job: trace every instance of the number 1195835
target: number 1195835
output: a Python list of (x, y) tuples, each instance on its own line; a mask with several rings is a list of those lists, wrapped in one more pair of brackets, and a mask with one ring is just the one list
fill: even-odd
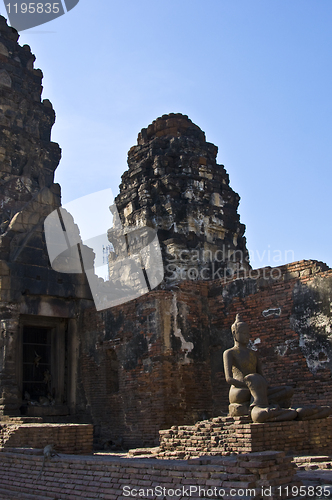
[(16, 3), (14, 4), (9, 2), (6, 6), (8, 10), (8, 14), (14, 13), (31, 14), (40, 14), (44, 13), (49, 14), (51, 13), (56, 14), (60, 12), (60, 3), (22, 3), (20, 4)]

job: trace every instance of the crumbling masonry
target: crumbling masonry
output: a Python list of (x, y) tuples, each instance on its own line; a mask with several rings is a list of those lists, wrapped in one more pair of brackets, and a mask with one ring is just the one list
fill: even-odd
[[(63, 274), (52, 270), (48, 258), (43, 228), (45, 217), (60, 205), (60, 187), (52, 181), (60, 158), (60, 147), (49, 139), (55, 115), (49, 100), (41, 100), (41, 71), (33, 68), (34, 57), (28, 46), (18, 46), (18, 34), (0, 17), (0, 173), (1, 225), (0, 248), (1, 323), (0, 340), (0, 412), (4, 416), (42, 417), (44, 422), (93, 423), (95, 445), (120, 442), (127, 447), (158, 444), (159, 430), (227, 414), (228, 387), (224, 380), (222, 354), (232, 344), (230, 326), (238, 312), (250, 324), (254, 347), (265, 365), (267, 379), (294, 386), (296, 403), (332, 404), (332, 367), (331, 325), (332, 271), (325, 264), (314, 261), (296, 262), (273, 269), (251, 270), (242, 226), (237, 211), (239, 196), (231, 189), (226, 169), (216, 163), (217, 147), (205, 141), (205, 134), (185, 116), (178, 114), (164, 115), (139, 133), (137, 145), (129, 150), (128, 169), (124, 174), (116, 202), (123, 228), (150, 226), (157, 231), (164, 261), (165, 278), (159, 287), (130, 302), (97, 312), (84, 274)], [(118, 247), (114, 239), (114, 254), (110, 261), (110, 272)]]
[[(42, 71), (33, 67), (35, 57), (27, 45), (22, 47), (17, 44), (18, 35), (15, 29), (7, 27), (4, 17), (0, 17), (1, 36), (0, 41), (0, 95), (1, 99), (0, 120), (0, 152), (1, 168), (0, 191), (1, 203), (0, 272), (1, 280), (0, 387), (0, 411), (7, 415), (19, 415), (25, 395), (33, 401), (48, 397), (53, 406), (29, 407), (30, 413), (57, 415), (76, 413), (75, 394), (77, 371), (76, 351), (78, 342), (76, 328), (80, 299), (91, 297), (84, 275), (68, 276), (54, 272), (50, 267), (45, 242), (43, 224), (46, 216), (60, 205), (60, 186), (54, 183), (54, 172), (60, 160), (61, 153), (59, 145), (50, 141), (51, 128), (56, 117), (51, 104), (48, 100), (41, 101), (42, 85)], [(51, 378), (48, 383), (44, 382), (46, 372)]]

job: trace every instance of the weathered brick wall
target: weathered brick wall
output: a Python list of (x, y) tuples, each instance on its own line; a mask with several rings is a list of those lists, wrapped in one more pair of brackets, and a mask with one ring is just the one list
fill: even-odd
[[(294, 478), (294, 466), (291, 462), (291, 457), (286, 457), (283, 452), (271, 452), (246, 454), (236, 457), (203, 458), (192, 462), (145, 459), (125, 459), (103, 456), (84, 457), (70, 456), (55, 457), (45, 463), (42, 476), (36, 480), (42, 466), (42, 456), (34, 453), (26, 454), (2, 452), (0, 456), (0, 495), (17, 493), (21, 495), (30, 494), (36, 499), (59, 498), (66, 500), (103, 498), (109, 500), (128, 497), (143, 496), (147, 498), (172, 497), (168, 492), (180, 489), (180, 493), (175, 496), (180, 499), (189, 497), (190, 486), (197, 489), (192, 491), (192, 498), (221, 498), (217, 495), (222, 488), (229, 497), (231, 489), (233, 498), (243, 497), (246, 489), (255, 489), (256, 498), (262, 498), (262, 487), (272, 487), (276, 498), (280, 498), (278, 487), (300, 485)], [(144, 491), (144, 495), (139, 495), (139, 490)], [(137, 494), (131, 493), (134, 488)], [(149, 487), (149, 494), (145, 494)], [(201, 496), (198, 490), (200, 486)]]
[[(230, 327), (239, 312), (250, 325), (253, 346), (262, 360), (267, 378), (271, 385), (292, 385), (295, 391), (293, 402), (297, 406), (315, 403), (326, 405), (332, 404), (331, 368), (332, 350), (328, 334), (332, 325), (329, 306), (332, 292), (332, 271), (322, 264), (312, 261), (302, 261), (272, 270), (260, 270), (260, 277), (253, 271), (252, 276), (228, 281), (218, 280), (211, 282), (182, 282), (170, 290), (157, 290), (128, 303), (99, 313), (91, 309), (85, 311), (81, 329), (81, 400), (91, 411), (96, 428), (97, 440), (101, 446), (107, 441), (124, 440), (124, 445), (129, 447), (158, 444), (158, 429), (166, 429), (174, 425), (193, 424), (199, 420), (227, 414), (229, 388), (224, 379), (222, 355), (225, 349), (233, 345)], [(106, 354), (106, 350), (114, 350), (118, 364), (118, 390), (112, 392), (107, 381), (110, 359)]]
[(15, 448), (19, 447), (36, 448), (43, 448), (48, 445), (52, 444), (58, 453), (83, 454), (87, 454), (92, 453), (93, 435), (93, 426), (88, 424), (56, 424), (34, 423), (18, 424), (2, 423), (0, 426), (0, 447), (5, 448)]
[(303, 421), (275, 422), (269, 422), (261, 424), (250, 422), (249, 417), (218, 417), (210, 420), (199, 422), (192, 426), (174, 426), (170, 429), (160, 431), (160, 450), (158, 457), (186, 458), (204, 455), (226, 455), (230, 453), (238, 453), (259, 452), (271, 449), (283, 451), (294, 454), (317, 454), (328, 455), (332, 454), (332, 418)]
[[(86, 310), (82, 323), (81, 363), (80, 370), (84, 391), (81, 396), (81, 400), (86, 402), (94, 420), (98, 440), (100, 445), (123, 438), (126, 447), (158, 444), (158, 429), (170, 427), (175, 420), (180, 423), (188, 423), (205, 418), (213, 411), (210, 384), (211, 376), (207, 353), (208, 348), (206, 302), (201, 296), (201, 286), (197, 284), (188, 284), (187, 288), (183, 287), (180, 298), (174, 293), (166, 291), (155, 291), (134, 301), (101, 313), (96, 313), (92, 310)], [(109, 376), (109, 358), (106, 353), (110, 350), (114, 351), (118, 364), (118, 391), (113, 390), (107, 382)], [(195, 364), (190, 360), (192, 344), (196, 345)]]
[[(331, 363), (332, 357), (332, 345), (329, 335), (332, 325), (332, 317), (329, 304), (332, 298), (332, 272), (326, 265), (312, 261), (301, 261), (280, 267), (280, 278), (275, 280), (269, 279), (240, 279), (226, 285), (220, 281), (212, 283), (210, 288), (209, 313), (211, 329), (222, 332), (229, 332), (236, 315), (239, 312), (250, 327), (252, 345), (262, 361), (266, 377), (271, 385), (290, 385), (294, 387), (293, 405), (298, 406), (311, 404), (332, 405)], [(229, 388), (220, 372), (220, 378), (213, 383), (213, 392), (216, 411), (227, 410)], [(265, 275), (270, 276), (271, 270), (267, 269)], [(276, 314), (267, 311), (275, 310)]]

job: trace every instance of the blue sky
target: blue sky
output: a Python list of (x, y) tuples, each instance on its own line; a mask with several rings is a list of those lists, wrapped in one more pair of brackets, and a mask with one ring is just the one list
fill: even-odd
[(239, 211), (242, 221), (246, 226), (247, 245), (252, 253), (252, 266), (257, 267), (310, 258), (324, 261), (332, 267), (330, 216), (330, 207), (332, 176), (332, 29), (332, 0), (212, 0), (124, 1), (100, 0), (96, 2), (82, 0), (67, 14), (47, 24), (20, 33), (20, 44), (29, 44), (37, 59), (35, 65), (44, 71), (43, 98), (50, 99), (58, 116), (51, 137), (62, 147), (62, 159), (55, 178), (62, 186), (63, 203), (108, 187), (116, 194), (126, 163), (128, 149), (136, 143), (138, 131), (163, 113), (178, 112), (186, 114), (205, 131), (207, 140), (219, 146), (218, 160), (228, 171), (232, 188), (241, 196)]

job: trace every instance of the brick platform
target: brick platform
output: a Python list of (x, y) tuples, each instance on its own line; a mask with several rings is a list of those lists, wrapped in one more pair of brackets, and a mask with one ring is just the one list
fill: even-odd
[(89, 424), (57, 424), (35, 423), (0, 423), (0, 449), (15, 448), (43, 448), (47, 445), (52, 444), (57, 452), (61, 453), (76, 454), (88, 454), (92, 453), (93, 439), (93, 426)]
[(259, 452), (272, 449), (297, 454), (321, 454), (328, 455), (332, 454), (332, 418), (303, 421), (273, 422), (260, 424), (251, 422), (248, 417), (219, 417), (199, 422), (192, 426), (174, 426), (170, 429), (160, 431), (160, 457), (188, 458), (203, 455), (226, 455), (232, 453), (240, 453)]
[[(126, 498), (175, 498), (179, 500), (190, 497), (194, 499), (203, 498), (219, 498), (224, 495), (218, 494), (222, 488), (228, 497), (232, 489), (232, 498), (237, 499), (248, 497), (258, 499), (262, 497), (262, 488), (271, 487), (273, 493), (272, 498), (281, 499), (279, 492), (284, 493), (284, 485), (293, 486), (301, 486), (299, 480), (294, 480), (295, 466), (283, 452), (268, 452), (242, 455), (237, 457), (207, 457), (185, 461), (181, 460), (131, 459), (112, 456), (99, 456), (81, 457), (68, 455), (53, 458), (46, 462), (41, 477), (37, 480), (42, 464), (42, 450), (33, 450), (17, 453), (9, 453), (4, 450), (0, 455), (0, 498), (31, 498), (42, 500), (58, 498), (62, 500), (89, 499), (101, 498), (111, 500)], [(200, 492), (191, 490), (191, 495), (184, 493), (190, 491), (190, 487), (202, 488)], [(158, 495), (156, 487), (165, 488), (166, 492)], [(136, 494), (124, 494), (136, 488)], [(139, 490), (146, 491), (144, 495), (138, 493)], [(252, 493), (243, 494), (249, 488)], [(172, 495), (170, 490), (179, 492)], [(268, 500), (265, 494), (263, 499)]]

